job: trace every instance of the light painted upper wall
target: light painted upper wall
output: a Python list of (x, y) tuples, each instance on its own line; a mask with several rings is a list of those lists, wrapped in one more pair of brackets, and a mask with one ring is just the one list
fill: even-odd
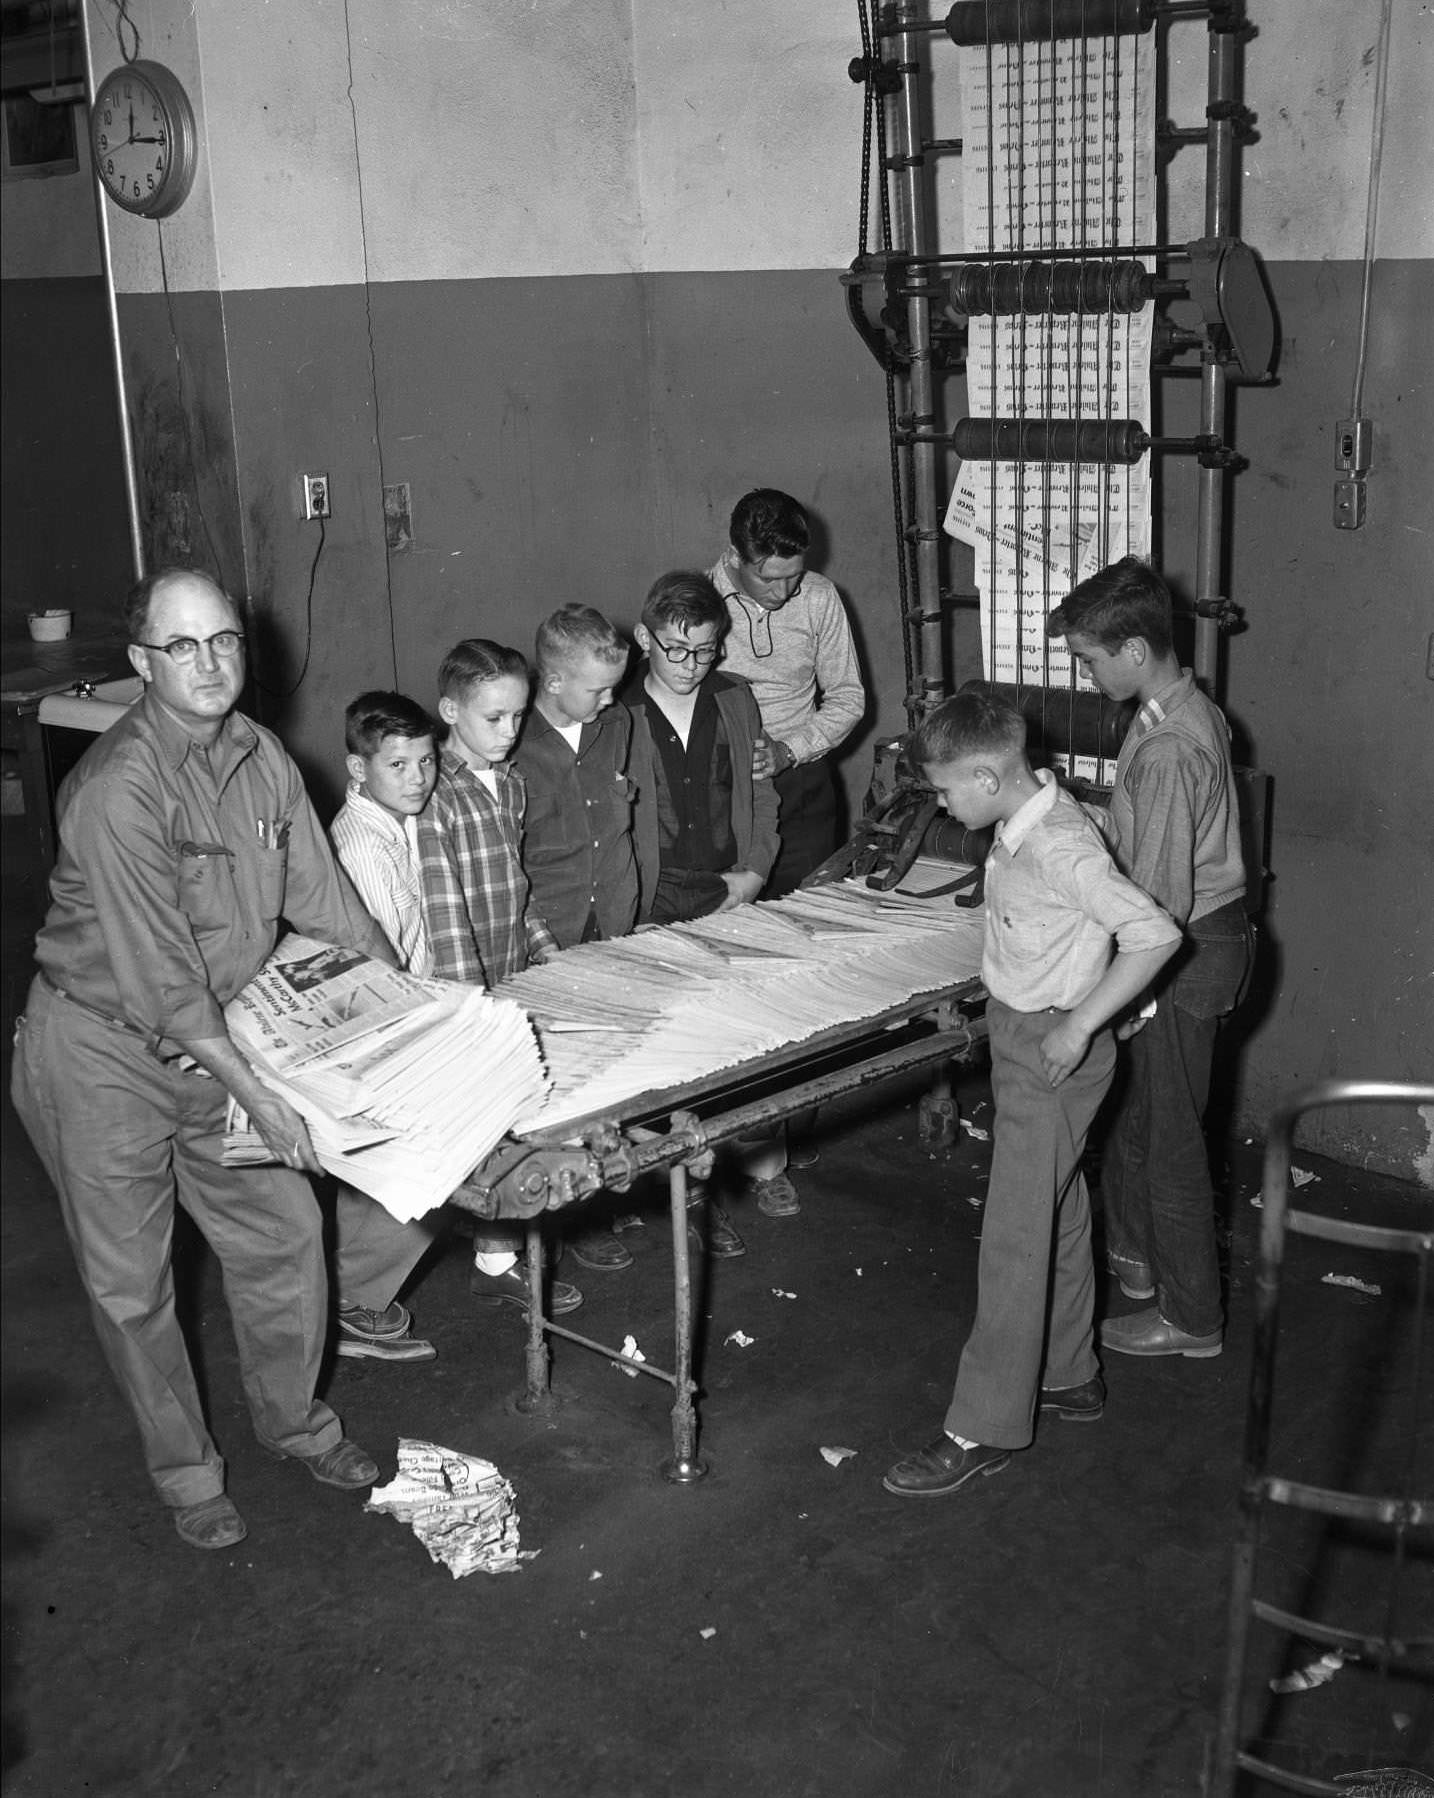
[[(205, 152), (192, 198), (163, 228), (109, 211), (120, 291), (158, 290), (162, 240), (170, 287), (256, 289), (385, 281), (652, 271), (843, 267), (856, 251), (862, 103), (845, 65), (860, 48), (854, 9), (823, 0), (727, 0), (726, 6), (627, 0), (262, 0), (129, 0), (145, 54), (168, 62), (190, 87)], [(1259, 119), (1259, 141), (1245, 148), (1242, 234), (1267, 260), (1358, 259), (1363, 247), (1380, 1), (1251, 0), (1244, 90)], [(1377, 247), (1381, 257), (1434, 256), (1434, 186), (1425, 175), (1434, 109), (1434, 25), (1428, 0), (1396, 0)], [(1170, 27), (1169, 114), (1182, 125), (1203, 119), (1208, 39), (1203, 22), (1182, 20)], [(1203, 154), (1187, 148), (1171, 164), (1168, 235), (1176, 243), (1202, 232)], [(32, 231), (25, 217), (25, 249), (7, 252), (6, 271), (65, 272), (73, 262), (69, 228)], [(928, 45), (936, 72), (932, 126), (939, 136), (960, 135), (955, 50), (938, 34)], [(960, 248), (959, 165), (944, 159), (939, 245)], [(87, 0), (99, 73), (118, 61), (113, 7)], [(5, 222), (46, 202), (7, 191)]]
[[(1249, 16), (1257, 31), (1245, 47), (1244, 94), (1257, 119), (1258, 142), (1244, 146), (1241, 235), (1268, 260), (1354, 260), (1363, 257), (1381, 3), (1369, 0), (1249, 0)], [(1428, 0), (1393, 0), (1376, 256), (1407, 259), (1434, 256), (1434, 186), (1428, 174), (1434, 116), (1434, 13)], [(1197, 22), (1171, 28), (1170, 111), (1177, 124), (1199, 124), (1204, 117), (1208, 32)], [(1202, 234), (1203, 152), (1185, 148), (1170, 166), (1169, 235), (1177, 242)]]
[(356, 0), (350, 0), (354, 78), (369, 273), (375, 281), (632, 272), (640, 266), (630, 0)]
[(861, 49), (855, 6), (823, 0), (729, 0), (721, 6), (633, 1), (644, 270), (794, 269), (845, 266), (856, 255), (863, 91), (848, 79), (847, 64)]
[[(169, 285), (255, 290), (382, 281), (631, 271), (637, 266), (638, 232), (630, 24), (627, 0), (539, 0), (521, 8), (482, 0), (264, 0), (130, 0), (145, 55), (165, 60), (186, 83), (199, 124), (204, 156), (191, 199), (162, 227)], [(116, 280), (122, 291), (156, 291), (162, 283), (156, 226), (113, 210)], [(117, 60), (112, 15), (90, 0), (100, 69)]]

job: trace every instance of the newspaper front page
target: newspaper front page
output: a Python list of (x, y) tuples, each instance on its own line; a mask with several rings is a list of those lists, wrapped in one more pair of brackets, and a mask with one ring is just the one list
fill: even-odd
[[(520, 1006), (469, 986), (413, 976), (353, 952), (299, 936), (287, 937), (253, 981), (225, 1007), (229, 1033), (265, 1083), (303, 1115), (321, 1165), (337, 1177), (377, 1200), (398, 1219), (416, 1218), (444, 1202), (522, 1115), (542, 1100), (548, 1084), (535, 1032)], [(240, 1164), (273, 1159), (242, 1111), (231, 1103), (225, 1159)]]

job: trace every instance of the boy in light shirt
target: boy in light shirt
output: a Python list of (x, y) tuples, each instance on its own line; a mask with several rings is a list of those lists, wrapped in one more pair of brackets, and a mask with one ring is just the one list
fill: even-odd
[(1047, 772), (1036, 773), (1026, 756), (1024, 719), (1013, 705), (982, 690), (966, 690), (938, 706), (914, 734), (910, 754), (952, 815), (970, 829), (997, 826), (986, 868), (983, 962), (995, 1116), (993, 1154), (980, 1244), (977, 1310), (940, 1437), (890, 1469), (882, 1484), (897, 1497), (953, 1494), (976, 1475), (994, 1475), (1032, 1441), (1037, 1412), (1070, 1421), (1096, 1421), (1105, 1399), (1093, 1341), (1094, 1284), (1089, 1198), (1081, 1167), (1085, 1136), (1114, 1075), (1115, 1048), (1109, 1023), (1129, 1008), (1180, 944), (1180, 930), (1150, 897), (1117, 871), (1096, 824)]
[[(349, 776), (348, 798), (329, 829), (335, 854), (395, 951), (399, 966), (423, 978), (433, 972), (433, 955), (425, 919), (419, 869), (418, 818), (430, 799), (438, 775), (437, 725), (421, 705), (394, 691), (365, 691), (345, 711), (346, 766)], [(412, 1314), (393, 1295), (436, 1238), (438, 1226), (423, 1218), (401, 1223), (369, 1196), (340, 1184), (336, 1212), (337, 1353), (342, 1357), (405, 1361), (433, 1359), (434, 1346), (412, 1335)]]
[(419, 704), (396, 692), (369, 691), (359, 696), (345, 712), (346, 766), (350, 778), (346, 802), (331, 824), (330, 837), (338, 859), (355, 884), (369, 912), (382, 927), (403, 968), (423, 978), (433, 971), (433, 956), (424, 917), (420, 879), (417, 819), (433, 793), (438, 767), (435, 722)]

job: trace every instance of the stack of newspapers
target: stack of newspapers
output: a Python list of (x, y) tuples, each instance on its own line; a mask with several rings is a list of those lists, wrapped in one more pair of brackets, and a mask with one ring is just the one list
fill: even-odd
[[(469, 986), (415, 977), (347, 950), (293, 935), (281, 942), (264, 968), (225, 1009), (230, 1036), (264, 1082), (302, 1115), (324, 1169), (380, 1202), (396, 1219), (412, 1219), (443, 1203), (521, 1117), (540, 1102), (548, 1086), (536, 1035), (521, 1007)], [(224, 1156), (230, 1165), (275, 1160), (240, 1108), (231, 1105)]]

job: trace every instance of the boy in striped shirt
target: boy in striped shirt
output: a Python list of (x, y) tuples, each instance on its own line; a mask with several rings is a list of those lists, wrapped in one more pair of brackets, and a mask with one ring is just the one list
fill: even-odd
[[(420, 705), (396, 691), (365, 691), (345, 711), (346, 766), (350, 778), (346, 802), (329, 828), (335, 854), (395, 951), (399, 966), (423, 978), (434, 973), (434, 957), (426, 922), (421, 881), (418, 819), (430, 800), (438, 776), (437, 724)], [(340, 1184), (335, 1216), (338, 1355), (396, 1361), (428, 1360), (436, 1354), (432, 1344), (412, 1336), (412, 1313), (394, 1295), (436, 1238), (438, 1225), (427, 1217), (401, 1223), (369, 1196)]]

